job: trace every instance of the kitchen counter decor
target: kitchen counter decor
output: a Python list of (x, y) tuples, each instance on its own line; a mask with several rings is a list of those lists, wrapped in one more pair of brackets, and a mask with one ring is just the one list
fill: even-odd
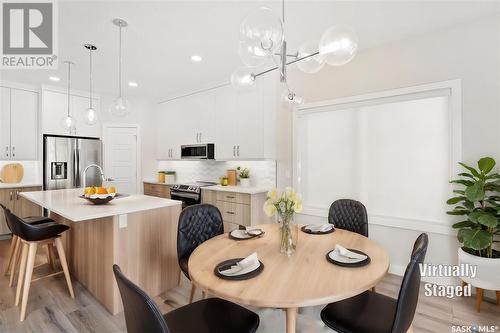
[(276, 189), (271, 190), (267, 195), (267, 199), (264, 205), (264, 210), (267, 216), (271, 216), (276, 215), (278, 223), (280, 224), (280, 252), (289, 256), (295, 252), (297, 244), (298, 234), (298, 226), (293, 221), (294, 214), (302, 212), (302, 201), (300, 196), (293, 189), (288, 187), (281, 195)]

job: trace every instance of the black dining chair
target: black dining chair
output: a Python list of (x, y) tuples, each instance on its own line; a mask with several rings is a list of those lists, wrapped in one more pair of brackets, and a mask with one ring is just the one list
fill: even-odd
[(340, 333), (405, 333), (409, 331), (413, 320), (417, 305), (421, 278), (419, 266), (424, 261), (428, 244), (428, 238), (427, 234), (423, 233), (416, 240), (413, 248), (410, 261), (406, 269), (400, 289), (398, 299), (394, 299), (390, 297), (370, 291), (366, 291), (361, 294), (345, 300), (328, 304), (321, 312), (321, 318), (327, 326)]
[[(0, 207), (1, 207), (4, 213), (6, 224), (12, 234), (11, 244), (9, 251), (8, 263), (5, 271), (5, 275), (10, 275), (9, 280), (9, 287), (12, 287), (15, 274), (16, 270), (16, 266), (19, 259), (20, 253), (21, 244), (20, 239), (13, 233), (9, 222), (7, 218), (7, 210), (11, 211), (7, 207), (0, 203)], [(54, 220), (50, 218), (42, 216), (29, 216), (22, 218), (24, 222), (32, 225), (36, 225), (50, 222), (54, 222)], [(50, 257), (51, 253), (49, 247), (47, 248), (47, 256)]]
[[(177, 253), (179, 265), (183, 274), (189, 279), (188, 265), (189, 257), (196, 247), (207, 240), (223, 233), (223, 223), (222, 216), (218, 208), (209, 204), (199, 204), (186, 207), (181, 213), (179, 218), (177, 240)], [(196, 289), (196, 285), (192, 284), (189, 303), (192, 302)], [(181, 278), (179, 275), (179, 283)]]
[(204, 299), (188, 305), (184, 306), (162, 315), (155, 303), (147, 294), (136, 285), (125, 277), (119, 266), (115, 264), (113, 269), (123, 303), (126, 325), (128, 333), (188, 333), (192, 332), (201, 333), (252, 333), (256, 331), (259, 325), (259, 316), (251, 311), (234, 303), (217, 298)]
[(340, 199), (333, 202), (330, 207), (328, 217), (328, 222), (338, 228), (358, 233), (368, 238), (368, 218), (366, 208), (361, 202), (349, 199)]
[[(16, 307), (19, 303), (22, 288), (22, 299), (20, 315), (20, 321), (24, 321), (26, 313), (27, 302), (29, 293), (34, 265), (37, 249), (39, 245), (50, 244), (56, 246), (62, 268), (62, 272), (64, 273), (71, 298), (74, 298), (74, 294), (64, 249), (60, 237), (62, 233), (70, 229), (67, 225), (51, 222), (41, 224), (33, 225), (27, 223), (7, 209), (5, 210), (7, 219), (12, 231), (19, 239), (22, 245), (22, 253), (16, 292), (15, 303)], [(55, 274), (49, 274), (50, 277)]]

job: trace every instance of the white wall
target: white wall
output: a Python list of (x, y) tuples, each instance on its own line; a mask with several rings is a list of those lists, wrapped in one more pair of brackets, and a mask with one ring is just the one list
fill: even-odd
[[(341, 67), (326, 66), (317, 74), (305, 74), (290, 66), (289, 71), (289, 83), (309, 102), (319, 101), (360, 94), (453, 79), (462, 79), (463, 113), (462, 157), (465, 162), (474, 163), (478, 158), (488, 155), (496, 157), (500, 164), (500, 132), (498, 128), (500, 121), (500, 17), (495, 16), (484, 20), (420, 36), (360, 52), (351, 63)], [(376, 240), (389, 250), (395, 271), (400, 271), (407, 263), (411, 246), (419, 232), (409, 230), (389, 228), (381, 226), (371, 226), (369, 237)], [(292, 146), (291, 112), (288, 105), (279, 110), (281, 126), (278, 130), (278, 185), (282, 187), (292, 184)], [(429, 263), (455, 263), (457, 244), (455, 235), (430, 234), (430, 243), (427, 259)]]

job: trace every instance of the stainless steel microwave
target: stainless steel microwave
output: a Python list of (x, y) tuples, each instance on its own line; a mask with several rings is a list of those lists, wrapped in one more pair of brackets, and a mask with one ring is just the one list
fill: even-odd
[(181, 148), (181, 159), (215, 159), (215, 145), (211, 143), (208, 144), (204, 144), (182, 145)]

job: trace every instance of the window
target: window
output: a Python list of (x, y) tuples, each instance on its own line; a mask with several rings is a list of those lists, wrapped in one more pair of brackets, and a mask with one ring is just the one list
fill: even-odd
[(450, 217), (445, 214), (448, 207), (445, 202), (452, 192), (449, 182), (455, 171), (454, 165), (458, 161), (460, 137), (459, 118), (459, 114), (453, 111), (458, 92), (450, 88), (426, 89), (415, 87), (413, 93), (401, 94), (401, 90), (351, 98), (351, 102), (333, 101), (305, 107), (297, 111), (294, 121), (294, 185), (304, 198), (304, 215), (327, 216), (328, 207), (335, 199), (350, 198), (363, 202), (366, 206), (372, 223), (448, 233)]

